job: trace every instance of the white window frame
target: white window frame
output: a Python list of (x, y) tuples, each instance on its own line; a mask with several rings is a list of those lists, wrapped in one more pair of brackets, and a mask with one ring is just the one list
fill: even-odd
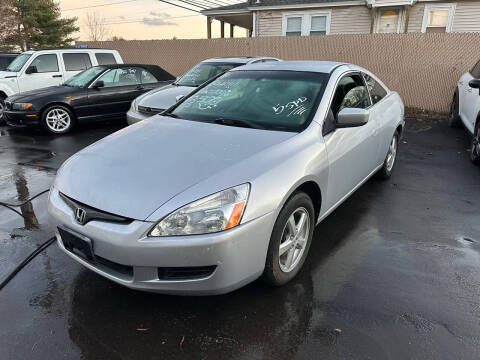
[(379, 33), (380, 20), (382, 11), (394, 10), (398, 10), (398, 21), (396, 33), (402, 33), (404, 28), (405, 18), (405, 8), (402, 6), (391, 6), (387, 7), (378, 7), (376, 11), (375, 18), (374, 29), (374, 33)]
[(427, 29), (428, 21), (428, 16), (431, 10), (448, 10), (448, 16), (446, 26), (446, 31), (447, 33), (451, 32), (455, 12), (456, 8), (456, 4), (455, 3), (453, 4), (449, 4), (439, 5), (441, 4), (435, 5), (428, 5), (430, 4), (425, 5), (425, 6), (422, 25), (422, 33), (425, 33)]
[(282, 14), (282, 35), (286, 37), (287, 29), (287, 19), (291, 17), (301, 17), (302, 19), (301, 32), (301, 36), (310, 36), (311, 26), (311, 20), (313, 16), (326, 16), (326, 35), (330, 35), (331, 14), (331, 10), (323, 10), (321, 11), (294, 12), (288, 12)]

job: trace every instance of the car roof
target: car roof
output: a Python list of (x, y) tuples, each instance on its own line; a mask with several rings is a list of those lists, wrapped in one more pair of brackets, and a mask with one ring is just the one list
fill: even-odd
[(267, 59), (272, 59), (279, 60), (273, 57), (261, 56), (245, 56), (243, 57), (223, 57), (213, 58), (207, 59), (202, 61), (203, 64), (205, 62), (210, 63), (214, 62), (223, 63), (236, 63), (247, 64), (251, 62), (256, 60)]
[(337, 68), (343, 65), (350, 65), (346, 63), (326, 61), (281, 61), (277, 62), (270, 62), (253, 64), (249, 64), (242, 67), (231, 70), (231, 71), (252, 70), (270, 70), (293, 71), (305, 71), (309, 72), (330, 73)]
[(29, 50), (22, 52), (24, 53), (28, 53), (30, 54), (38, 52), (49, 51), (68, 52), (77, 51), (81, 52), (90, 51), (102, 52), (100, 51), (111, 52), (118, 52), (118, 51), (114, 49), (96, 48), (44, 48), (46, 49), (41, 49)]
[(157, 65), (145, 64), (141, 64), (129, 63), (127, 64), (116, 64), (98, 65), (94, 67), (102, 67), (110, 69), (114, 69), (128, 67), (141, 67), (147, 70), (153, 74), (157, 79), (168, 80), (174, 80), (177, 78), (159, 66)]

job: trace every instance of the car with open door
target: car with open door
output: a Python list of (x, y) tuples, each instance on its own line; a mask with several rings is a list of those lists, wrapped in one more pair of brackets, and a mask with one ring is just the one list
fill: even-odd
[(475, 165), (480, 165), (480, 61), (478, 61), (472, 69), (461, 76), (456, 87), (450, 108), (449, 117), (449, 125), (452, 127), (464, 126), (472, 137), (470, 152), (470, 159)]
[(156, 65), (133, 64), (118, 64), (92, 67), (76, 75), (60, 85), (22, 93), (9, 97), (5, 101), (5, 119), (8, 125), (18, 127), (42, 125), (45, 130), (55, 134), (64, 134), (71, 130), (76, 123), (104, 120), (124, 119), (133, 99), (146, 92), (158, 87), (167, 85), (174, 81), (174, 76)]
[(50, 192), (48, 209), (60, 248), (79, 263), (109, 279), (130, 288), (176, 294), (217, 294), (232, 291), (260, 277), (272, 285), (279, 286), (291, 281), (301, 269), (308, 254), (315, 226), (327, 216), (374, 174), (389, 179), (394, 168), (399, 141), (404, 125), (404, 106), (399, 94), (389, 89), (372, 73), (356, 65), (333, 62), (309, 61), (286, 61), (248, 65), (232, 69), (198, 88), (165, 112), (130, 126), (78, 152), (61, 166)]

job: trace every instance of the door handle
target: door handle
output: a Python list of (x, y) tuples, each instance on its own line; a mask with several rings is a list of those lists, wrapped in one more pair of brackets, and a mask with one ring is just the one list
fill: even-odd
[(143, 85), (139, 85), (135, 88), (138, 90), (144, 90), (145, 89)]
[(54, 75), (51, 77), (56, 78), (60, 78), (63, 76), (61, 75)]

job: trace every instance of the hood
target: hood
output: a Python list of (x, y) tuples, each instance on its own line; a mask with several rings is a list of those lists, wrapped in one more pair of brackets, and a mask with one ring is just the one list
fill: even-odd
[[(97, 142), (74, 155), (61, 167), (55, 181), (55, 187), (62, 193), (84, 204), (107, 212), (134, 219), (144, 220), (158, 208), (173, 197), (190, 187), (272, 146), (291, 138), (296, 133), (250, 129), (204, 123), (159, 116), (156, 116), (123, 129)], [(234, 180), (232, 186), (237, 185)]]
[(176, 103), (176, 97), (180, 95), (188, 95), (197, 88), (191, 87), (172, 85), (168, 85), (159, 89), (148, 93), (143, 96), (140, 100), (137, 105), (154, 108), (161, 109), (168, 109)]
[(9, 97), (9, 101), (14, 102), (22, 101), (26, 101), (31, 102), (43, 97), (48, 97), (58, 95), (63, 95), (72, 94), (78, 91), (79, 88), (64, 86), (53, 86), (34, 90), (20, 93), (13, 95)]
[(5, 71), (0, 71), (0, 79), (6, 78), (9, 77), (16, 77), (18, 73), (17, 72)]

